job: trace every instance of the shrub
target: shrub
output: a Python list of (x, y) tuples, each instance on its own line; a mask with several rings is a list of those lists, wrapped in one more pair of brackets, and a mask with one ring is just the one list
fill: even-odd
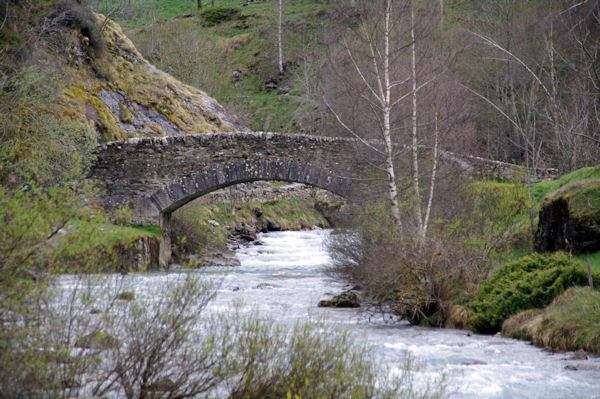
[(366, 295), (375, 303), (390, 311), (408, 319), (411, 323), (441, 326), (445, 324), (450, 313), (450, 305), (459, 296), (467, 296), (488, 274), (491, 264), (491, 256), (507, 239), (523, 206), (521, 185), (512, 183), (470, 182), (448, 178), (441, 188), (444, 202), (437, 203), (432, 213), (433, 217), (426, 238), (419, 240), (416, 226), (410, 225), (412, 207), (404, 205), (401, 210), (405, 215), (401, 232), (390, 216), (387, 204), (367, 204), (352, 221), (355, 230), (339, 235), (333, 235), (329, 244), (329, 251), (333, 260), (329, 273), (363, 287)]
[(551, 303), (553, 299), (571, 286), (587, 284), (587, 275), (579, 263), (571, 259), (565, 253), (559, 253), (548, 256), (536, 254), (523, 257), (502, 267), (492, 278), (481, 285), (479, 293), (470, 303), (472, 313), (468, 323), (469, 328), (478, 333), (494, 333), (500, 331), (503, 322), (510, 316), (529, 309), (540, 309)]
[(58, 23), (73, 29), (79, 29), (81, 34), (89, 38), (90, 45), (94, 52), (89, 56), (94, 56), (98, 58), (102, 58), (106, 51), (106, 45), (94, 14), (86, 7), (79, 4), (74, 0), (64, 0), (54, 5), (54, 11), (53, 16)]
[(97, 134), (86, 121), (54, 115), (51, 107), (58, 101), (60, 90), (56, 73), (48, 66), (39, 65), (25, 67), (7, 77), (0, 72), (1, 85), (0, 90), (0, 164), (4, 165), (0, 177), (3, 181), (8, 173), (19, 175), (22, 180), (29, 178), (44, 186), (67, 183), (84, 176), (94, 160), (93, 150), (97, 145)]
[(206, 25), (216, 25), (226, 21), (234, 19), (240, 15), (241, 11), (239, 8), (229, 7), (215, 7), (213, 8), (207, 8), (203, 9), (200, 13), (201, 18)]

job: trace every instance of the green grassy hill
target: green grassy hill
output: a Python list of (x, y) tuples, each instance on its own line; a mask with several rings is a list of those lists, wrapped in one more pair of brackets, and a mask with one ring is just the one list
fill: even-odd
[[(323, 24), (328, 23), (330, 5), (312, 0), (299, 0), (283, 3), (283, 30), (282, 34), (284, 73), (279, 75), (277, 56), (277, 29), (278, 1), (257, 1), (240, 8), (240, 2), (228, 0), (215, 0), (213, 9), (211, 2), (205, 1), (201, 12), (196, 9), (196, 1), (182, 0), (160, 1), (155, 9), (149, 9), (146, 1), (131, 1), (131, 6), (115, 13), (113, 18), (119, 22), (144, 56), (151, 62), (184, 82), (203, 89), (223, 104), (237, 111), (245, 117), (244, 121), (251, 130), (264, 130), (298, 132), (309, 132), (319, 128), (319, 118), (327, 118), (311, 96), (315, 89), (308, 77), (316, 71), (318, 44)], [(107, 14), (117, 1), (97, 2), (96, 9)], [(215, 12), (234, 9), (233, 17), (215, 21)]]

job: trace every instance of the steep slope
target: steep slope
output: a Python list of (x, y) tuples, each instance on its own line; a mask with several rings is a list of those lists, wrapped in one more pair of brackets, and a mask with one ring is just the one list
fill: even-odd
[(84, 115), (96, 125), (105, 140), (116, 140), (136, 136), (180, 135), (194, 133), (222, 131), (245, 130), (219, 103), (200, 90), (182, 83), (168, 74), (157, 69), (142, 56), (116, 23), (99, 14), (94, 14), (98, 24), (102, 26), (101, 33), (107, 49), (105, 55), (92, 61), (88, 54), (89, 39), (81, 33), (77, 34), (67, 51), (70, 62), (70, 72), (64, 92), (67, 107), (77, 114)]

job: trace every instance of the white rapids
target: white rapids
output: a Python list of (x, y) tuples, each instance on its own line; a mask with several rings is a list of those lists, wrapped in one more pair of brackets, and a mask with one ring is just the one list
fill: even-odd
[[(425, 379), (444, 375), (452, 398), (465, 399), (571, 399), (600, 399), (600, 358), (585, 360), (568, 360), (570, 354), (554, 354), (549, 351), (537, 348), (526, 342), (494, 336), (474, 335), (465, 330), (440, 329), (416, 327), (404, 322), (385, 322), (379, 317), (368, 319), (357, 309), (316, 308), (318, 301), (339, 293), (345, 286), (324, 276), (322, 269), (331, 262), (323, 242), (331, 232), (326, 230), (296, 232), (281, 232), (262, 234), (258, 237), (264, 245), (253, 245), (237, 250), (240, 267), (208, 268), (198, 272), (220, 281), (218, 294), (205, 311), (212, 312), (226, 311), (241, 302), (245, 305), (241, 310), (254, 311), (283, 323), (323, 316), (330, 322), (355, 331), (359, 339), (366, 339), (375, 346), (376, 353), (391, 370), (403, 363), (408, 353), (426, 364), (420, 372)], [(136, 298), (152, 298), (157, 290), (182, 277), (181, 273), (130, 273), (121, 282), (135, 293)], [(69, 285), (69, 278), (65, 276), (63, 284)]]

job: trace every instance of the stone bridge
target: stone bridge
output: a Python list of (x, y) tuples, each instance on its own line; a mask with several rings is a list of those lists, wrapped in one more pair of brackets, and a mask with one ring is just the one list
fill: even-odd
[[(163, 237), (161, 248), (161, 263), (166, 263), (170, 256), (169, 220), (172, 212), (198, 197), (221, 188), (240, 183), (260, 180), (298, 182), (324, 189), (349, 199), (360, 197), (365, 187), (361, 174), (366, 170), (372, 170), (373, 152), (352, 139), (303, 135), (255, 132), (251, 133), (212, 133), (154, 138), (135, 138), (124, 141), (106, 143), (99, 148), (97, 160), (89, 176), (105, 184), (98, 198), (104, 208), (109, 210), (127, 206), (132, 209), (135, 223), (160, 224)], [(440, 157), (455, 165), (464, 173), (470, 175), (492, 175), (500, 177), (513, 176), (518, 169), (515, 165), (445, 152), (441, 152)], [(378, 147), (382, 144), (374, 140), (371, 145)]]

